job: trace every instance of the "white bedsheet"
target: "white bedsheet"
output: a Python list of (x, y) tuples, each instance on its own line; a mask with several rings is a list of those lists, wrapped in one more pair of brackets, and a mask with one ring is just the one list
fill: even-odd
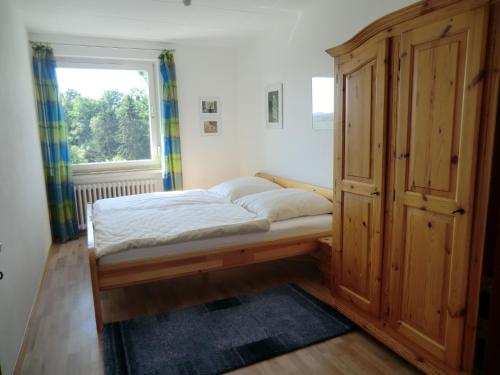
[(216, 194), (206, 190), (196, 189), (192, 190), (150, 193), (119, 197), (115, 198), (98, 200), (94, 205), (92, 213), (97, 214), (101, 211), (138, 209), (161, 208), (170, 207), (178, 205), (214, 203), (219, 203), (228, 202), (228, 200)]
[(250, 244), (297, 236), (310, 235), (330, 235), (332, 227), (332, 216), (328, 214), (322, 215), (295, 218), (273, 223), (269, 231), (264, 232), (240, 234), (191, 241), (146, 248), (134, 249), (130, 249), (104, 256), (99, 259), (99, 264), (114, 264), (122, 262), (172, 255), (187, 254), (194, 252), (207, 251), (237, 245)]
[(235, 204), (229, 203), (226, 199), (204, 190), (191, 190), (182, 192), (153, 193), (100, 200), (94, 204), (93, 215), (96, 252), (97, 258), (132, 248), (143, 248), (236, 234), (268, 231), (270, 227), (269, 219), (260, 217)]

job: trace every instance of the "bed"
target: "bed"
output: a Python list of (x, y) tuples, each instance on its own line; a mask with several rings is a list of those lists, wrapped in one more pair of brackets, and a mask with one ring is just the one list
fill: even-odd
[[(101, 331), (103, 327), (100, 296), (101, 291), (169, 279), (196, 274), (314, 253), (319, 247), (319, 239), (331, 235), (332, 217), (328, 214), (294, 218), (270, 223), (268, 230), (239, 233), (227, 233), (223, 235), (213, 235), (206, 238), (193, 238), (183, 241), (143, 247), (133, 246), (116, 251), (103, 252), (96, 244), (96, 236), (99, 232), (95, 225), (94, 214), (92, 205), (87, 206), (87, 241), (97, 330)], [(285, 188), (300, 189), (319, 194), (330, 201), (334, 198), (332, 190), (257, 172), (256, 176), (273, 182)]]

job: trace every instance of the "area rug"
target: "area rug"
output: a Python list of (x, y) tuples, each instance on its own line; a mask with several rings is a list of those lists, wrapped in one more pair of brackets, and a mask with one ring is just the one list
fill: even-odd
[(106, 375), (207, 375), (223, 373), (267, 359), (347, 333), (354, 328), (354, 324), (327, 305), (295, 285), (290, 284), (280, 287), (266, 290), (256, 293), (229, 298), (195, 306), (161, 313), (131, 320), (107, 324), (104, 328), (104, 355)]

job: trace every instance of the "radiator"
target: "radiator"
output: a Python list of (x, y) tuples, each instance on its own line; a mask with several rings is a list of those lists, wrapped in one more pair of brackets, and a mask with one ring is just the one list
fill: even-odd
[(101, 199), (132, 195), (160, 191), (162, 191), (162, 185), (161, 180), (155, 179), (140, 179), (136, 180), (131, 180), (96, 183), (75, 183), (74, 188), (77, 212), (78, 225), (80, 230), (86, 230), (86, 208), (88, 203), (93, 203), (97, 200)]

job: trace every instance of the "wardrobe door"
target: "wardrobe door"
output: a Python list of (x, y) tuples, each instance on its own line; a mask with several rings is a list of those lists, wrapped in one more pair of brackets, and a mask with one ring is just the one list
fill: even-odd
[(335, 139), (334, 181), (333, 268), (333, 291), (334, 295), (375, 316), (379, 316), (382, 252), (384, 141), (387, 65), (387, 40), (362, 46), (348, 55), (339, 57), (336, 62), (336, 117), (334, 133)]
[(401, 34), (399, 98), (395, 167), (395, 188), (391, 250), (391, 268), (389, 292), (390, 324), (399, 334), (428, 351), (441, 360), (456, 368), (460, 365), (461, 349), (466, 301), (475, 174), (475, 158), (478, 134), (484, 40), (485, 12), (479, 9)]

